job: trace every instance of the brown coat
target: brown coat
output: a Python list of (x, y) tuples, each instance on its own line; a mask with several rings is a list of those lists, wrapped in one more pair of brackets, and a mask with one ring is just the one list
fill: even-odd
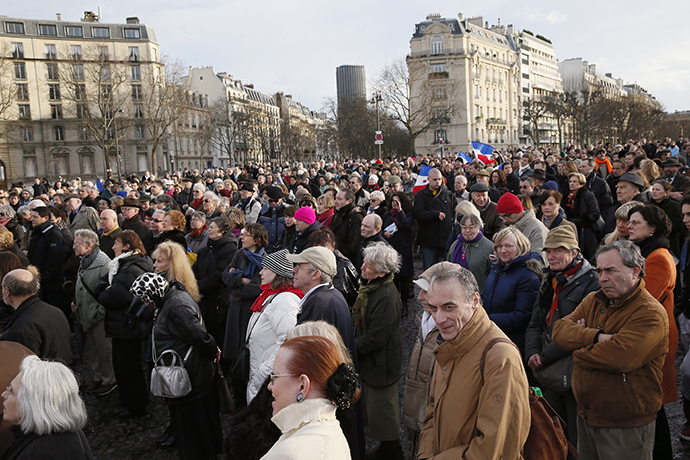
[[(611, 304), (602, 291), (593, 292), (586, 297), (573, 313), (556, 322), (553, 328), (553, 341), (566, 351), (573, 351), (573, 363), (572, 388), (578, 404), (578, 413), (588, 425), (599, 427), (635, 427), (644, 425), (654, 420), (662, 405), (662, 367), (668, 350), (669, 320), (665, 310), (645, 288), (645, 281), (641, 280), (637, 288), (625, 299), (617, 305)], [(605, 342), (594, 343), (595, 335), (600, 332), (614, 336)], [(582, 318), (589, 327), (584, 327), (576, 322)]]
[(521, 450), (527, 438), (530, 427), (530, 414), (527, 379), (518, 350), (511, 343), (496, 343), (487, 354), (484, 370), (485, 382), (482, 386), (481, 357), (488, 343), (496, 337), (506, 338), (505, 334), (490, 320), (483, 308), (479, 307), (454, 341), (443, 342), (435, 351), (436, 362), (431, 388), (429, 406), (421, 435), (418, 459), (454, 460), (465, 458), (500, 459), (522, 459)]

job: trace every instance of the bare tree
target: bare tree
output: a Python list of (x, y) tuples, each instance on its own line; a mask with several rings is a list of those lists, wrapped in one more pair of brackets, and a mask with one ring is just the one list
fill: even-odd
[(523, 119), (526, 123), (524, 127), (525, 134), (529, 135), (532, 141), (533, 146), (538, 147), (540, 143), (539, 136), (539, 123), (549, 111), (548, 105), (542, 99), (534, 98), (530, 98), (523, 101)]
[(146, 129), (146, 133), (151, 145), (151, 164), (153, 168), (157, 169), (157, 151), (160, 144), (167, 141), (171, 135), (170, 128), (185, 114), (185, 106), (199, 107), (203, 106), (204, 100), (196, 95), (190, 95), (187, 91), (187, 86), (184, 82), (185, 67), (180, 60), (170, 61), (165, 57), (161, 57), (161, 63), (147, 66), (142, 69), (141, 82), (132, 84), (132, 97), (134, 101), (134, 118), (140, 118)]
[[(17, 97), (18, 89), (14, 82), (14, 65), (12, 61), (13, 51), (9, 42), (3, 42), (0, 46), (0, 119), (4, 119), (8, 118), (8, 113), (12, 107)], [(10, 124), (5, 123), (0, 124), (0, 138), (2, 138), (10, 128)]]
[(386, 116), (400, 123), (408, 133), (411, 146), (410, 150), (414, 153), (414, 143), (419, 136), (434, 126), (441, 125), (443, 121), (449, 121), (454, 115), (461, 102), (458, 98), (456, 82), (450, 78), (448, 72), (438, 72), (426, 75), (425, 67), (416, 61), (406, 61), (402, 58), (389, 62), (377, 76), (374, 83), (374, 91), (379, 92), (383, 98)]
[(68, 102), (65, 107), (65, 115), (69, 115), (81, 124), (83, 138), (92, 137), (103, 152), (106, 175), (112, 171), (109, 152), (116, 144), (120, 132), (128, 128), (131, 117), (126, 115), (129, 111), (130, 103), (132, 67), (124, 62), (110, 61), (107, 55), (99, 54), (99, 49), (95, 46), (86, 51), (83, 57), (66, 53), (57, 65), (60, 77), (62, 100)]

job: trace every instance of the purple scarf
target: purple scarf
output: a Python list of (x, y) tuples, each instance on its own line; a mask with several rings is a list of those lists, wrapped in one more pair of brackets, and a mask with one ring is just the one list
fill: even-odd
[(460, 265), (465, 268), (469, 268), (465, 251), (464, 244), (470, 244), (478, 242), (484, 236), (481, 230), (478, 234), (474, 239), (470, 241), (466, 241), (461, 232), (457, 238), (458, 242), (454, 250), (452, 257), (452, 262)]

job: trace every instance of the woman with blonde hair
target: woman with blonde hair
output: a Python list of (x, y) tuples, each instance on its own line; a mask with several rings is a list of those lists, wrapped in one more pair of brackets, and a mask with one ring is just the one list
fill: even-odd
[(234, 207), (230, 207), (222, 214), (229, 220), (230, 226), (230, 230), (233, 235), (238, 238), (241, 234), (242, 229), (244, 229), (246, 225), (246, 218), (244, 213), (241, 209)]
[(165, 241), (171, 241), (181, 245), (186, 251), (187, 247), (187, 241), (185, 238), (184, 231), (186, 224), (186, 219), (184, 214), (176, 210), (169, 210), (165, 212), (163, 226), (163, 232), (159, 239), (159, 244)]
[(178, 281), (185, 287), (187, 291), (197, 303), (200, 299), (199, 288), (184, 248), (180, 245), (171, 241), (166, 241), (159, 244), (155, 251), (151, 255), (154, 260), (154, 268), (155, 272), (162, 275), (169, 281)]
[(628, 213), (632, 208), (643, 205), (643, 203), (638, 201), (631, 201), (622, 205), (615, 211), (616, 223), (616, 227), (614, 231), (606, 235), (603, 241), (603, 244), (608, 244), (614, 241), (625, 240), (629, 240), (629, 235), (627, 226), (629, 221), (628, 217)]
[(543, 265), (540, 254), (530, 251), (531, 246), (530, 242), (522, 232), (513, 226), (509, 226), (498, 232), (494, 239), (494, 252), (497, 259), (493, 264), (481, 296), (483, 306), (492, 321), (496, 323), (520, 349), (524, 354), (525, 334), (541, 284)]

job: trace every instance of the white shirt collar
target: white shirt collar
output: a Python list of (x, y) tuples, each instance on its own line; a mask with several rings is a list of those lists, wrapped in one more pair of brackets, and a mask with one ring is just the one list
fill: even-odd
[(329, 283), (323, 283), (325, 284), (320, 284), (310, 289), (304, 296), (301, 300), (300, 303), (300, 313), (301, 311), (301, 307), (305, 302), (306, 300), (310, 295), (313, 292), (317, 289), (323, 286), (328, 286), (331, 284)]

